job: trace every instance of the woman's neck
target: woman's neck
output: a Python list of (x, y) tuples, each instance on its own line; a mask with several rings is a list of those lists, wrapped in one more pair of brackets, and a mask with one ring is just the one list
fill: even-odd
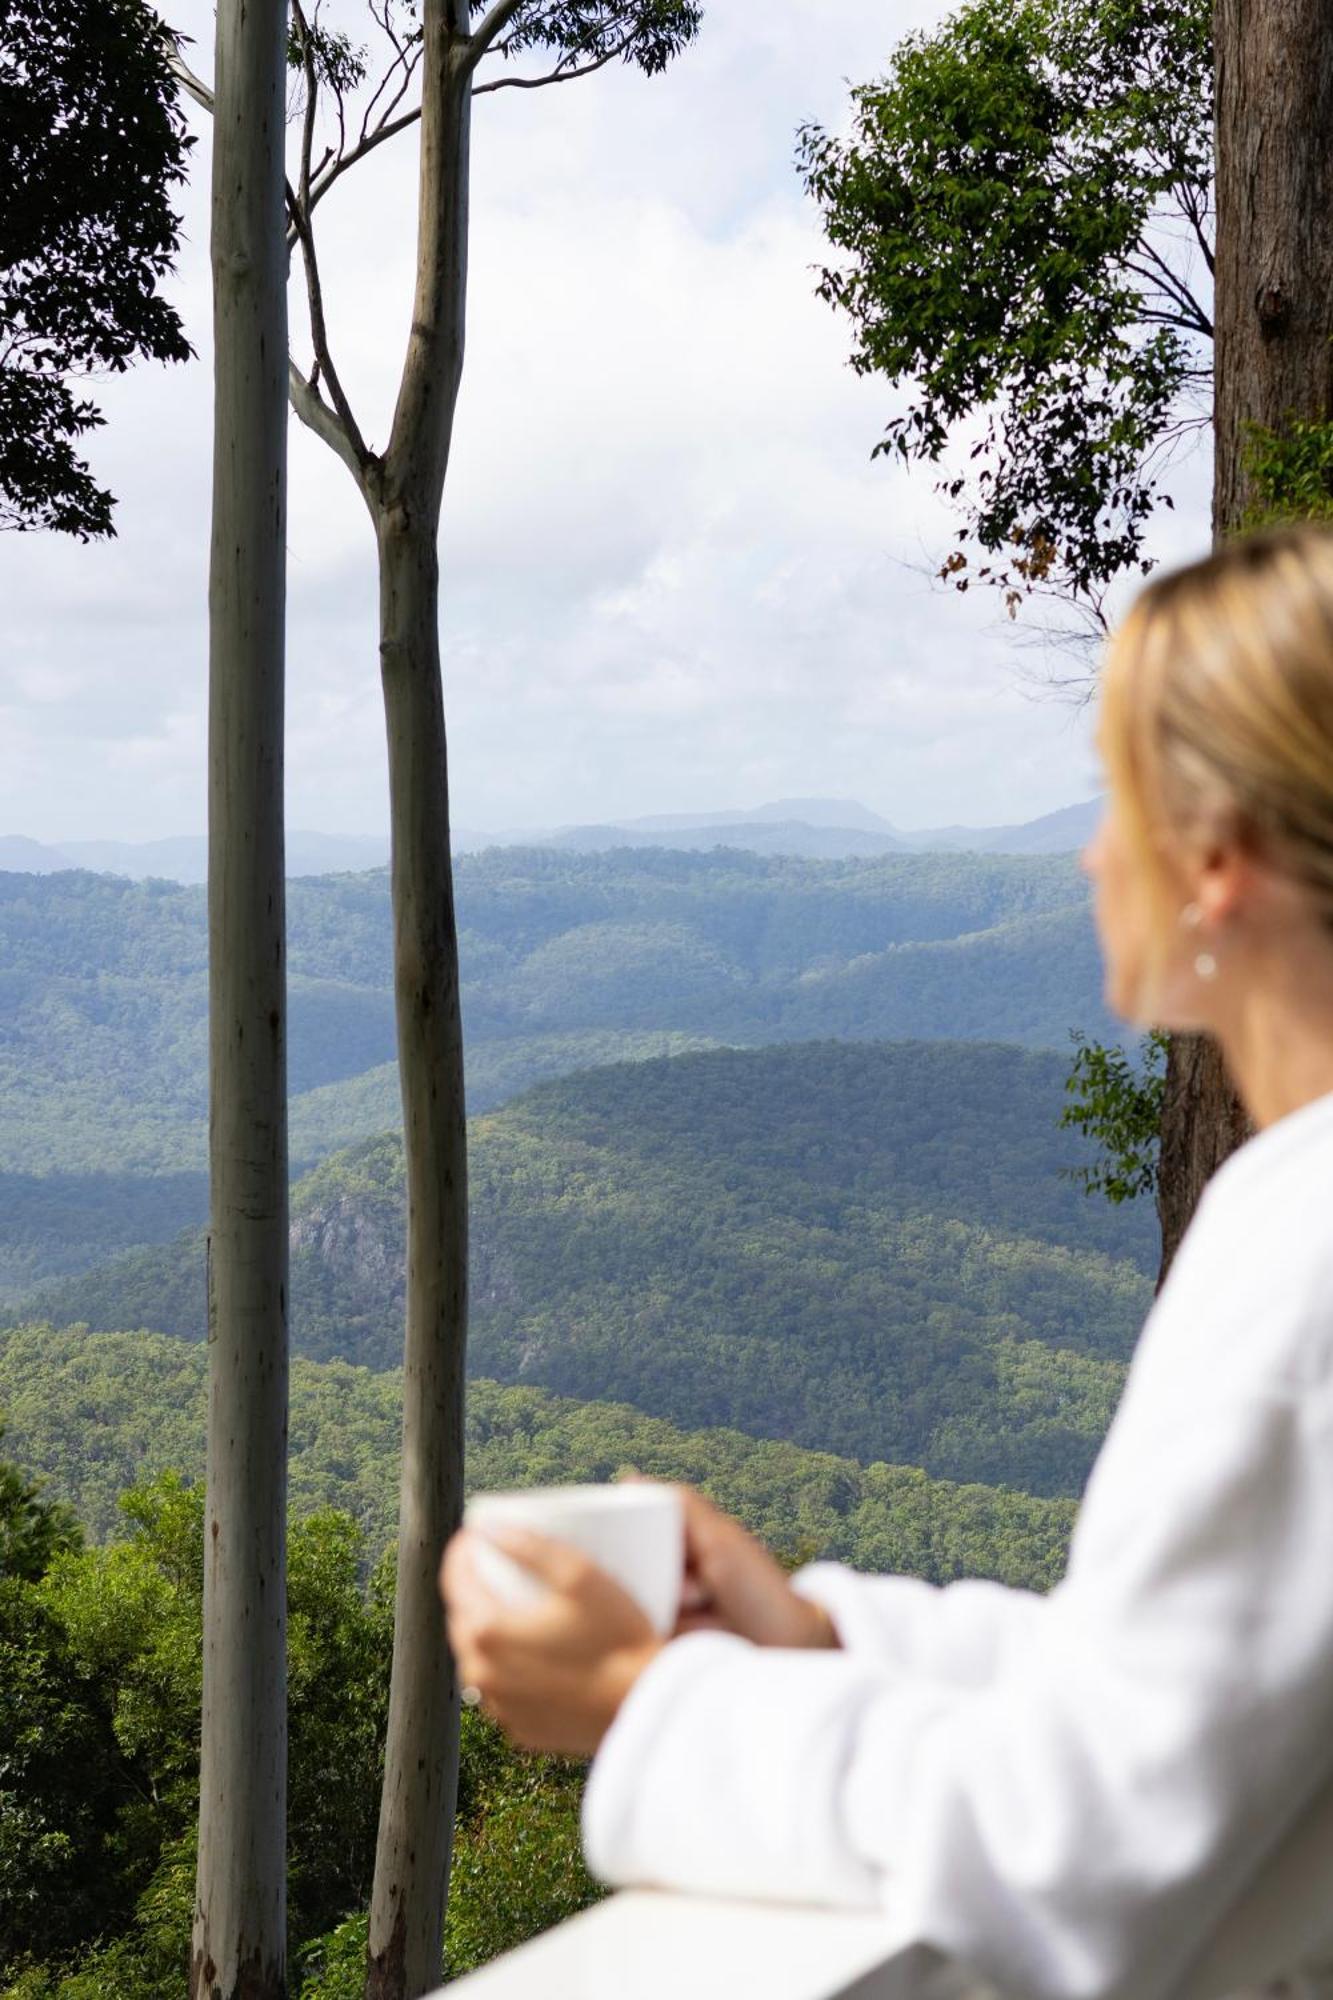
[(1333, 1092), (1333, 941), (1320, 932), (1300, 953), (1285, 952), (1266, 966), (1253, 968), (1253, 976), (1223, 988), (1219, 978), (1218, 1007), (1214, 1028), (1235, 1086), (1255, 1123), (1261, 1130), (1318, 1098)]

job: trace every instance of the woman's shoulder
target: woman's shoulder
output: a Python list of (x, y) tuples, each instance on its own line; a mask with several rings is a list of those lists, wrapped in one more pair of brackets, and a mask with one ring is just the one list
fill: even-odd
[(1333, 1092), (1327, 1092), (1279, 1120), (1237, 1148), (1208, 1184), (1199, 1215), (1246, 1202), (1272, 1202), (1306, 1185), (1313, 1194), (1329, 1185), (1324, 1177), (1333, 1159)]
[(1246, 1369), (1275, 1370), (1295, 1385), (1333, 1372), (1333, 1095), (1318, 1099), (1258, 1134), (1224, 1164), (1206, 1191), (1157, 1307), (1167, 1318), (1193, 1321), (1195, 1336), (1207, 1341), (1220, 1361), (1234, 1344), (1236, 1362)]

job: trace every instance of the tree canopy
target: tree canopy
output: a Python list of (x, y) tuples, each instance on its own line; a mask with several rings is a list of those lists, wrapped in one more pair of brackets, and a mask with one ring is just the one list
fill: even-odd
[(905, 39), (883, 79), (853, 89), (853, 132), (845, 141), (811, 125), (801, 132), (800, 164), (839, 260), (822, 273), (820, 294), (851, 321), (854, 368), (907, 390), (875, 450), (941, 466), (940, 487), (962, 514), (956, 546), (940, 572), (965, 590), (974, 579), (1001, 587), (1012, 616), (1029, 593), (1052, 593), (1100, 621), (1106, 586), (1123, 571), (1148, 568), (1144, 536), (1171, 441), (1207, 418), (1199, 395), (1211, 371), (1211, 7), (1207, 0), (1028, 0), (1011, 11), (970, 0), (937, 31)]
[(0, 528), (59, 530), (86, 539), (113, 534), (113, 500), (79, 454), (79, 440), (103, 422), (95, 403), (73, 386), (81, 376), (124, 370), (134, 358), (182, 361), (191, 353), (178, 316), (158, 290), (178, 247), (179, 221), (171, 206), (171, 189), (184, 178), (189, 140), (179, 109), (161, 24), (145, 0), (0, 0)]

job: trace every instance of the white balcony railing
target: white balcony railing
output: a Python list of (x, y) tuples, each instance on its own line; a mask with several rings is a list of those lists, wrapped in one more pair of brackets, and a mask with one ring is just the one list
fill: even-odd
[(987, 2000), (988, 1991), (952, 1972), (934, 1954), (897, 1944), (886, 1922), (876, 1917), (643, 1891), (620, 1893), (450, 1986), (435, 2000), (614, 2000)]

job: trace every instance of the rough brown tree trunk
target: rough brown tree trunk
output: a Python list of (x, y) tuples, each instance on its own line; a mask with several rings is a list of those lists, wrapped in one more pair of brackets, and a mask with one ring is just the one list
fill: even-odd
[[(1219, 541), (1240, 527), (1253, 500), (1246, 469), (1246, 444), (1251, 424), (1278, 431), (1293, 417), (1326, 420), (1333, 414), (1333, 5), (1321, 0), (1215, 0), (1216, 100), (1216, 283), (1214, 535)], [(1164, 1277), (1208, 1177), (1251, 1129), (1213, 1042), (1196, 1038), (1176, 1038), (1169, 1057), (1159, 1188)]]
[(1218, 1047), (1210, 1037), (1177, 1034), (1170, 1039), (1162, 1117), (1162, 1134), (1157, 1197), (1163, 1249), (1161, 1279), (1164, 1279), (1205, 1185), (1231, 1152), (1251, 1134), (1252, 1127), (1225, 1070)]
[(1333, 7), (1323, 0), (1215, 0), (1217, 192), (1214, 529), (1219, 537), (1235, 531), (1251, 501), (1244, 460), (1247, 428), (1254, 423), (1278, 431), (1291, 417), (1326, 419), (1333, 408)]
[(191, 1969), (192, 2000), (280, 2000), (286, 1989), (286, 1512), (288, 1239), (283, 784), (287, 355), (284, 171), (286, 0), (222, 0), (217, 12), (216, 120), (212, 188), (215, 379), (213, 512), (210, 566), (209, 749), (210, 1123), (209, 1389), (199, 1853)]

